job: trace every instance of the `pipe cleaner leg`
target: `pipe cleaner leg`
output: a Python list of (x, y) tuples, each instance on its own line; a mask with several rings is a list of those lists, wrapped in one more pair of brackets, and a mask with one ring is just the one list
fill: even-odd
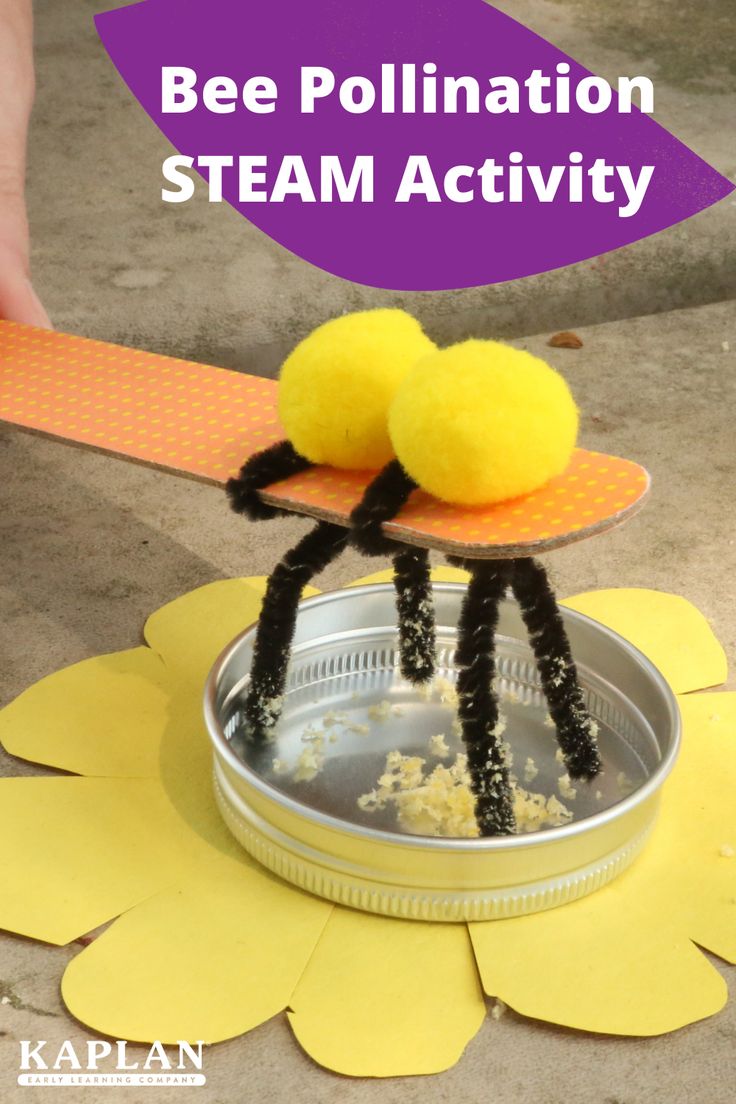
[(578, 680), (576, 669), (560, 612), (545, 570), (540, 563), (528, 558), (513, 561), (511, 584), (530, 638), (551, 716), (557, 729), (558, 739), (570, 777), (591, 779), (600, 771), (602, 765), (596, 739), (597, 727), (588, 712)]
[(299, 601), (305, 585), (339, 555), (347, 544), (348, 532), (344, 527), (321, 521), (287, 553), (269, 577), (257, 628), (249, 687), (244, 709), (245, 719), (243, 735), (248, 742), (257, 743), (265, 741), (280, 715)]
[(435, 627), (428, 554), (426, 550), (407, 546), (389, 538), (383, 533), (382, 524), (394, 518), (417, 485), (396, 459), (386, 465), (367, 487), (361, 501), (351, 514), (351, 543), (366, 555), (389, 555), (393, 558), (398, 617), (402, 676), (414, 684), (426, 683), (433, 677), (435, 666)]
[(244, 514), (252, 520), (266, 520), (289, 512), (264, 503), (258, 493), (271, 484), (303, 471), (312, 466), (311, 462), (297, 453), (290, 441), (283, 441), (253, 455), (242, 467), (237, 477), (229, 478), (225, 488), (234, 512)]
[(498, 561), (453, 560), (456, 564), (470, 571), (471, 577), (460, 614), (455, 662), (458, 669), (458, 709), (467, 755), (472, 788), (476, 801), (476, 819), (481, 836), (511, 835), (515, 832), (512, 791), (500, 729), (498, 701), (493, 684), (495, 673), (495, 635), (498, 622), (500, 601), (506, 589), (508, 578), (508, 566)]
[(400, 551), (394, 555), (394, 584), (396, 589), (402, 676), (413, 684), (427, 683), (433, 678), (435, 670), (435, 622), (428, 550), (403, 545)]
[(392, 520), (407, 501), (410, 495), (417, 485), (404, 469), (398, 460), (394, 459), (387, 464), (365, 489), (362, 500), (351, 512), (351, 543), (366, 555), (393, 555), (396, 549), (396, 543), (384, 534), (382, 528), (383, 523)]

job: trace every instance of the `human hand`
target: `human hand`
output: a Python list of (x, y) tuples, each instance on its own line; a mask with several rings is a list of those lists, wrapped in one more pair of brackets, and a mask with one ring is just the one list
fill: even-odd
[(29, 261), (29, 235), (25, 201), (25, 159), (27, 130), (34, 90), (32, 39), (32, 16), (30, 0), (0, 0), (0, 102), (2, 106), (0, 117), (0, 318), (50, 328), (51, 324), (47, 314), (31, 284)]
[(2, 150), (0, 153), (0, 318), (51, 329), (51, 322), (31, 283), (29, 265), (29, 236), (22, 185), (3, 182)]

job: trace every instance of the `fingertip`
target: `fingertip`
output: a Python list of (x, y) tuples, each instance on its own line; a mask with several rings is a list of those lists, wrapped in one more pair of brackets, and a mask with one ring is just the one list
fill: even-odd
[(41, 301), (27, 276), (23, 276), (15, 279), (0, 281), (0, 317), (6, 320), (46, 329), (53, 329), (53, 325)]
[(29, 283), (29, 287), (31, 300), (31, 310), (32, 320), (27, 324), (50, 330), (54, 328), (49, 316), (32, 284)]

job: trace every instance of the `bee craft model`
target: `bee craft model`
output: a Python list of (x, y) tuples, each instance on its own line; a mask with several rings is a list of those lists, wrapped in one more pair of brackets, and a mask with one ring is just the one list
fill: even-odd
[[(269, 579), (258, 626), (241, 737), (255, 743), (266, 741), (280, 714), (299, 600), (306, 584), (351, 544), (367, 554), (393, 558), (402, 676), (418, 685), (434, 676), (435, 632), (428, 549), (399, 542), (385, 533), (384, 524), (394, 519), (417, 488), (458, 507), (490, 506), (530, 494), (567, 470), (577, 439), (578, 411), (565, 380), (540, 358), (491, 340), (470, 340), (441, 350), (425, 335), (417, 321), (403, 311), (385, 309), (343, 316), (318, 327), (287, 357), (280, 375), (279, 415), (288, 439), (252, 456), (226, 487), (233, 509), (256, 521), (291, 511), (265, 503), (260, 494), (269, 485), (316, 465), (376, 472), (345, 525), (321, 520), (278, 564)], [(589, 780), (602, 769), (595, 727), (587, 710), (560, 613), (543, 567), (529, 556), (494, 558), (490, 548), (488, 558), (448, 557), (471, 574), (459, 621), (456, 653), (458, 708), (481, 836), (508, 835), (515, 831), (511, 789), (495, 690), (495, 638), (500, 600), (511, 587), (525, 624), (569, 777)]]

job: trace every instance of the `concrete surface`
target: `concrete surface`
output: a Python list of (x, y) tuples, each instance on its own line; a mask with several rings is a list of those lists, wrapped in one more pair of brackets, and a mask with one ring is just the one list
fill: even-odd
[[(95, 36), (91, 15), (122, 0), (36, 1), (38, 96), (31, 137), (29, 187), (36, 283), (58, 328), (232, 367), (272, 374), (285, 352), (314, 325), (337, 312), (386, 302), (406, 306), (422, 318), (435, 339), (447, 341), (472, 333), (499, 336), (539, 335), (517, 343), (545, 355), (569, 377), (584, 413), (582, 444), (640, 459), (654, 475), (653, 495), (646, 509), (620, 530), (551, 555), (548, 562), (560, 593), (611, 585), (659, 587), (687, 595), (707, 614), (733, 661), (736, 656), (734, 380), (736, 368), (736, 269), (733, 262), (734, 199), (624, 251), (509, 285), (431, 295), (394, 295), (344, 283), (303, 263), (261, 235), (231, 209), (197, 200), (179, 209), (161, 204), (159, 170), (168, 147), (119, 80)], [(0, 433), (3, 502), (0, 511), (0, 705), (46, 674), (89, 656), (138, 644), (145, 615), (190, 588), (236, 574), (264, 574), (307, 523), (289, 519), (251, 527), (228, 512), (221, 491), (3, 428)], [(208, 1085), (191, 1096), (204, 1104), (413, 1101), (512, 1104), (724, 1104), (732, 1099), (736, 1008), (733, 1000), (721, 1014), (667, 1037), (649, 1040), (609, 1039), (533, 1023), (510, 1012), (497, 1023), (489, 1018), (455, 1070), (434, 1077), (355, 1082), (323, 1072), (299, 1051), (281, 1015), (248, 1035), (210, 1049), (205, 1060)], [(690, 7), (675, 0), (504, 0), (498, 5), (607, 78), (643, 71), (656, 81), (656, 119), (727, 175), (736, 173), (732, 139), (736, 101), (731, 0)], [(50, 1091), (15, 1087), (20, 1038), (82, 1042), (93, 1036), (61, 1006), (58, 979), (79, 947), (53, 948), (8, 935), (0, 935), (0, 1100), (33, 1104), (52, 1098)], [(325, 574), (321, 586), (334, 586), (373, 568), (353, 553)], [(549, 332), (575, 327), (585, 341), (580, 351), (547, 349)], [(27, 775), (45, 771), (4, 755), (0, 774)], [(65, 1091), (66, 1100), (121, 1100), (118, 1093)], [(136, 1103), (154, 1099), (144, 1090), (127, 1090), (122, 1098)], [(736, 970), (713, 960), (736, 994)], [(175, 1093), (159, 1090), (155, 1098), (170, 1101)]]
[[(7, 429), (0, 433), (5, 484), (1, 517), (3, 656), (0, 672), (0, 701), (7, 701), (36, 679), (76, 660), (140, 643), (143, 618), (154, 608), (190, 588), (230, 575), (264, 573), (306, 523), (290, 519), (252, 526), (230, 514), (220, 491)], [(584, 413), (582, 444), (638, 459), (653, 472), (653, 492), (649, 506), (622, 528), (547, 557), (560, 594), (604, 586), (648, 586), (682, 593), (696, 602), (713, 623), (733, 662), (736, 657), (736, 607), (733, 485), (736, 472), (733, 426), (736, 356), (736, 304), (727, 303), (580, 329), (582, 350), (549, 350), (545, 333), (517, 343), (547, 357), (568, 376)], [(324, 1072), (299, 1051), (282, 1015), (246, 1036), (212, 1048), (206, 1055), (207, 1086), (191, 1093), (201, 1104), (283, 1104), (399, 1102), (493, 1104), (727, 1104), (733, 1097), (736, 1003), (733, 999), (718, 1016), (662, 1038), (639, 1040), (598, 1037), (528, 1021), (510, 1012), (497, 1023), (489, 1018), (455, 1069), (435, 1077), (353, 1081)], [(16, 1088), (17, 1039), (84, 1040), (92, 1035), (66, 1013), (58, 997), (61, 972), (80, 947), (52, 948), (8, 935), (0, 937), (0, 1005), (0, 1100), (19, 1103), (51, 1100), (49, 1090)], [(320, 585), (335, 586), (373, 568), (354, 554), (329, 570)], [(113, 1100), (117, 1091), (65, 1092), (65, 1100)], [(1, 764), (5, 774), (33, 774), (39, 769), (5, 756)], [(127, 1090), (123, 1098), (140, 1104), (154, 1097), (145, 1090)], [(713, 960), (736, 994), (736, 970)], [(159, 1090), (156, 1099), (173, 1100), (173, 1091)]]
[[(202, 194), (180, 207), (160, 202), (160, 165), (170, 148), (117, 76), (95, 34), (91, 16), (101, 9), (121, 6), (121, 0), (76, 0), (72, 3), (36, 0), (38, 95), (30, 142), (29, 193), (37, 287), (58, 328), (261, 374), (272, 374), (288, 349), (318, 323), (343, 310), (390, 303), (406, 306), (422, 318), (434, 338), (444, 342), (468, 336), (511, 336), (599, 322), (721, 300), (736, 294), (732, 244), (736, 199), (729, 198), (691, 220), (635, 245), (561, 270), (502, 285), (443, 293), (393, 294), (346, 283), (308, 265), (269, 240), (227, 205), (210, 205)], [(500, 7), (606, 78), (643, 73), (655, 80), (655, 118), (727, 176), (736, 172), (732, 138), (736, 91), (732, 49), (731, 0), (712, 0), (706, 5), (684, 5), (678, 0), (627, 0), (613, 5), (601, 0), (501, 0)]]

